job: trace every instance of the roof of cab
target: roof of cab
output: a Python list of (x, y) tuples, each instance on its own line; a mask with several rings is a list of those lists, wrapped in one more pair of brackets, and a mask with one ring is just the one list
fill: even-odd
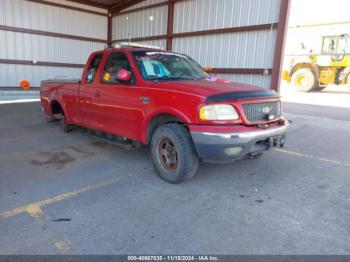
[(114, 50), (131, 51), (157, 51), (168, 52), (168, 51), (160, 49), (155, 48), (151, 48), (137, 47), (122, 47), (118, 48), (109, 48), (106, 50)]

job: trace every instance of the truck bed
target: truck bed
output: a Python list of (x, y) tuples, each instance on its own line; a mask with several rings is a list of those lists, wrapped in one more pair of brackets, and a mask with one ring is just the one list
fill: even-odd
[(40, 97), (44, 112), (49, 116), (53, 114), (52, 110), (52, 106), (49, 105), (54, 101), (58, 101), (64, 106), (68, 106), (72, 107), (76, 111), (78, 111), (77, 97), (79, 97), (79, 93), (80, 79), (53, 79), (49, 80), (42, 81), (40, 88)]
[(80, 81), (80, 79), (50, 79), (46, 80), (43, 80), (42, 83), (79, 83)]

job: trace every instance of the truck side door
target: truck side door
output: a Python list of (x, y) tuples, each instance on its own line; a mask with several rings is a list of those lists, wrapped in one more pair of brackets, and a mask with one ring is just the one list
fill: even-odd
[[(101, 73), (101, 78), (98, 83), (95, 84), (95, 92), (93, 102), (96, 114), (98, 125), (98, 130), (125, 137), (136, 140), (139, 140), (141, 136), (141, 128), (140, 123), (142, 123), (143, 114), (140, 108), (140, 91), (137, 85), (135, 77), (129, 60), (126, 54), (120, 51), (117, 51), (110, 54)], [(118, 71), (122, 69), (126, 70), (131, 73), (131, 80), (127, 82), (123, 82), (117, 79)]]
[(103, 52), (99, 52), (101, 53), (96, 53), (91, 56), (88, 61), (85, 69), (83, 74), (78, 96), (82, 121), (82, 126), (94, 129), (97, 127), (96, 117), (95, 110), (93, 103), (93, 97), (95, 93), (94, 84), (98, 69), (100, 64), (103, 57)]

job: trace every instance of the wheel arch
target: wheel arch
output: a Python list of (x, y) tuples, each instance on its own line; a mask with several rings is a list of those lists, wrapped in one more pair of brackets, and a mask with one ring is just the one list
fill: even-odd
[(52, 115), (57, 114), (61, 114), (65, 115), (64, 107), (63, 106), (59, 101), (55, 99), (56, 100), (52, 100), (50, 104), (51, 111)]
[(158, 111), (148, 116), (143, 127), (143, 134), (144, 134), (142, 143), (146, 144), (150, 144), (149, 143), (155, 130), (160, 126), (164, 124), (173, 123), (177, 123), (182, 125), (186, 127), (187, 129), (186, 123), (189, 123), (190, 121), (188, 118), (179, 112), (173, 111)]
[(305, 68), (309, 68), (315, 75), (316, 79), (319, 80), (320, 74), (320, 68), (315, 64), (303, 62), (295, 64), (291, 70), (290, 74), (291, 78), (292, 76), (297, 70)]
[(66, 108), (64, 103), (58, 99), (55, 99), (51, 101), (50, 106), (52, 114), (53, 119), (55, 114), (61, 115), (61, 116), (57, 118), (60, 119), (63, 117), (64, 117), (67, 119), (68, 123), (71, 123), (72, 121), (71, 117), (67, 108)]

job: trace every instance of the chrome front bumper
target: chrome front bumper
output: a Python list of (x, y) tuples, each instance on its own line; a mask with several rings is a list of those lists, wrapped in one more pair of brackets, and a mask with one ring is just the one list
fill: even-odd
[(257, 130), (255, 128), (247, 132), (223, 133), (212, 133), (192, 131), (191, 134), (198, 156), (205, 162), (221, 163), (230, 162), (244, 158), (244, 157), (268, 150), (270, 147), (283, 146), (285, 141), (287, 130), (290, 123), (286, 120), (283, 125), (267, 129)]

